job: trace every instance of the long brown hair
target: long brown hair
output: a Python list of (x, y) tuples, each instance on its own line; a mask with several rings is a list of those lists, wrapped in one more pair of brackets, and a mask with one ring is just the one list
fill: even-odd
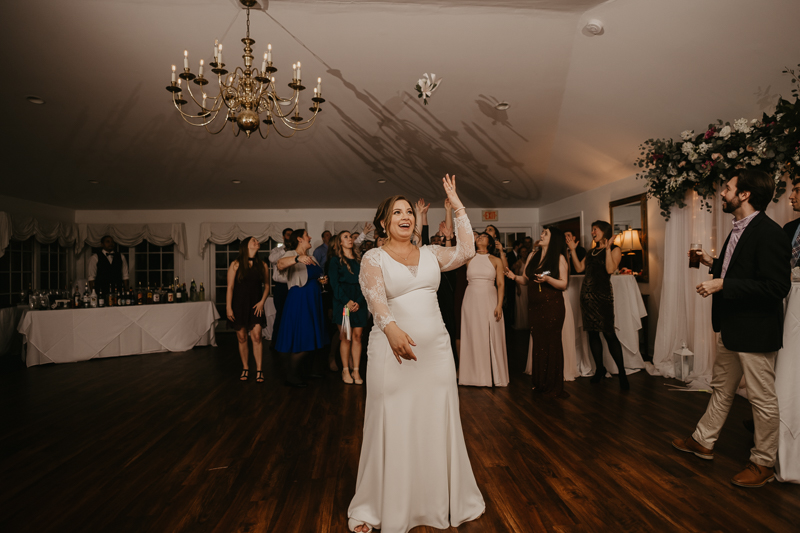
[[(345, 230), (338, 233), (332, 241), (330, 242), (327, 256), (328, 260), (338, 256), (340, 264), (346, 265), (347, 271), (353, 274), (352, 268), (346, 258), (341, 241), (343, 234), (351, 232)], [(354, 245), (352, 249), (355, 260), (359, 262), (361, 259), (359, 249), (358, 251)]]
[(418, 241), (422, 238), (416, 226), (417, 216), (415, 205), (402, 195), (396, 195), (385, 199), (379, 206), (373, 221), (375, 228), (376, 236), (389, 240), (388, 229), (392, 216), (393, 207), (396, 202), (402, 200), (407, 202), (411, 207), (414, 217), (414, 236)]
[(251, 269), (255, 269), (259, 276), (262, 282), (265, 282), (265, 266), (258, 253), (254, 256), (252, 265), (250, 265), (249, 259), (249, 251), (248, 247), (251, 239), (255, 239), (255, 237), (247, 237), (240, 242), (239, 253), (237, 260), (238, 262), (237, 278), (241, 283), (243, 281)]

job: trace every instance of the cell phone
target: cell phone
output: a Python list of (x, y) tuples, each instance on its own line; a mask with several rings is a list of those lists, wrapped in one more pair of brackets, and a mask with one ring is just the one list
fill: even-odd
[(545, 275), (549, 275), (552, 273), (549, 270), (548, 271), (544, 271), (541, 273), (536, 275), (540, 278), (544, 277)]
[(284, 245), (283, 243), (279, 243), (275, 246), (277, 247), (280, 248), (278, 247), (283, 247)]

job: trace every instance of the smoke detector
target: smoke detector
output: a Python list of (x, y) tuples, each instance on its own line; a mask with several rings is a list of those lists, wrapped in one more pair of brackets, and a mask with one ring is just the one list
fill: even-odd
[(584, 27), (582, 33), (587, 36), (593, 37), (594, 36), (599, 36), (604, 34), (604, 27), (602, 21), (595, 19), (590, 19)]

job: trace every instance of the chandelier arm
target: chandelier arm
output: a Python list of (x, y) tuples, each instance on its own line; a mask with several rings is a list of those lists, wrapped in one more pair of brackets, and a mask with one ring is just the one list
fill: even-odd
[[(205, 124), (195, 124), (187, 119), (204, 119), (207, 117), (203, 115), (194, 115), (183, 111), (179, 105), (178, 106), (175, 96), (173, 102), (176, 108), (180, 112), (181, 116), (185, 120), (190, 124), (194, 126), (202, 126)], [(214, 120), (219, 111), (217, 110), (210, 113), (214, 116), (205, 123), (209, 123)]]
[(216, 119), (218, 112), (213, 114), (213, 116), (207, 120), (202, 120), (198, 123), (194, 122), (189, 119), (193, 119), (197, 118), (200, 119), (204, 119), (207, 117), (199, 116), (187, 116), (186, 114), (182, 114), (182, 118), (189, 124), (196, 127), (205, 127)]
[(205, 125), (205, 130), (214, 135), (216, 135), (222, 132), (225, 128), (227, 124), (227, 117), (223, 122), (221, 127), (216, 131), (211, 130), (208, 126), (208, 125), (209, 124)]

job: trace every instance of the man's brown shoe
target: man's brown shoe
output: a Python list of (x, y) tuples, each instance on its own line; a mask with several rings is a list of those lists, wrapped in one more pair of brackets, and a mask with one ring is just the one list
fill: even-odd
[(767, 483), (774, 480), (774, 468), (760, 465), (750, 462), (744, 470), (733, 477), (731, 482), (738, 486), (748, 488), (754, 488), (761, 487)]
[(681, 451), (689, 453), (694, 453), (697, 457), (708, 460), (712, 460), (714, 458), (714, 454), (713, 450), (704, 447), (695, 441), (691, 435), (687, 439), (676, 439), (672, 441), (672, 446)]

